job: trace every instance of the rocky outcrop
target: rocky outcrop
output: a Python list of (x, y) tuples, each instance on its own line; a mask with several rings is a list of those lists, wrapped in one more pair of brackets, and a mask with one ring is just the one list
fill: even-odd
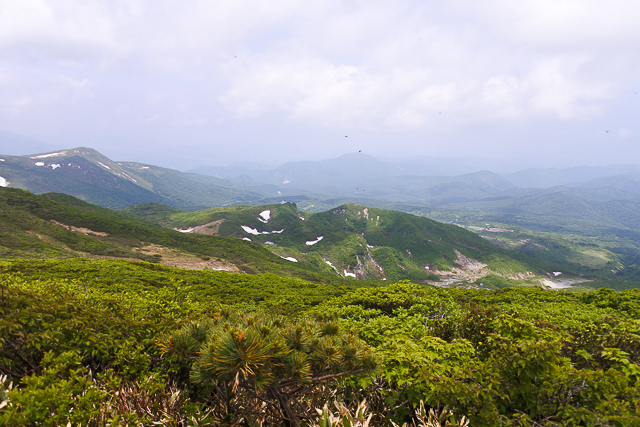
[(386, 279), (386, 276), (384, 270), (381, 265), (377, 263), (367, 248), (365, 254), (361, 257), (357, 255), (357, 264), (353, 269), (354, 275), (355, 273), (357, 279)]

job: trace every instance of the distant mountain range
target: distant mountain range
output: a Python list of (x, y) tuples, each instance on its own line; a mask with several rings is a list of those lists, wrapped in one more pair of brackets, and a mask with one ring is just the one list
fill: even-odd
[[(301, 267), (326, 273), (363, 277), (428, 279), (433, 271), (426, 268), (436, 261), (417, 258), (413, 250), (390, 243), (376, 244), (363, 235), (340, 234), (339, 227), (329, 220), (331, 235), (342, 236), (330, 245), (331, 238), (309, 249), (288, 235), (297, 229), (289, 225), (284, 233), (248, 235), (241, 225), (260, 231), (256, 213), (249, 206), (273, 205), (273, 218), (318, 213), (326, 215), (339, 207), (346, 210), (343, 227), (357, 230), (356, 210), (362, 217), (365, 205), (370, 213), (377, 209), (400, 211), (441, 221), (476, 227), (491, 223), (510, 228), (517, 227), (537, 233), (556, 233), (537, 237), (536, 244), (524, 244), (530, 237), (522, 236), (522, 242), (500, 243), (506, 248), (518, 248), (544, 263), (554, 263), (556, 253), (566, 260), (578, 260), (571, 265), (582, 271), (590, 265), (640, 266), (640, 167), (633, 165), (529, 170), (505, 175), (484, 171), (456, 175), (430, 174), (435, 168), (420, 168), (417, 162), (387, 162), (359, 153), (319, 162), (294, 162), (270, 169), (247, 164), (232, 168), (204, 168), (197, 171), (218, 176), (184, 172), (136, 162), (115, 162), (95, 150), (80, 147), (24, 156), (0, 155), (0, 187), (21, 188), (37, 194), (64, 193), (92, 204), (113, 209), (143, 204), (144, 208), (129, 208), (128, 213), (175, 228), (203, 230), (204, 225), (223, 219), (225, 223), (212, 234), (253, 240), (279, 256), (295, 258)], [(444, 257), (449, 268), (455, 264), (454, 249), (464, 256), (489, 263), (467, 246), (450, 244)], [(558, 246), (556, 252), (534, 252), (545, 242)], [(315, 224), (312, 220), (304, 226), (313, 234), (321, 235), (323, 228), (308, 228)], [(374, 262), (383, 267), (384, 275), (378, 275), (371, 269)], [(239, 205), (244, 207), (214, 212), (207, 209)], [(350, 248), (346, 250), (322, 252), (324, 246)], [(390, 248), (384, 262), (379, 247)], [(581, 247), (576, 246), (572, 236), (581, 236)], [(584, 251), (591, 244), (598, 248), (589, 254)], [(396, 235), (387, 229), (377, 232), (389, 236)], [(407, 224), (411, 221), (397, 217), (400, 223)], [(189, 217), (188, 211), (201, 216)], [(605, 267), (616, 274), (617, 268)], [(411, 237), (412, 231), (402, 231)]]
[(335, 159), (288, 163), (273, 169), (240, 165), (236, 168), (202, 167), (189, 173), (136, 162), (115, 162), (93, 149), (81, 147), (25, 156), (2, 155), (0, 162), (0, 185), (25, 189), (35, 193), (62, 192), (101, 206), (116, 208), (142, 203), (158, 202), (186, 210), (197, 210), (213, 207), (241, 204), (265, 204), (283, 200), (297, 202), (305, 210), (318, 211), (327, 208), (326, 202), (335, 203), (358, 201), (385, 203), (429, 207), (445, 207), (451, 204), (525, 198), (538, 194), (570, 193), (590, 201), (604, 202), (618, 200), (640, 202), (640, 165), (625, 165), (602, 167), (582, 167), (566, 169), (531, 169), (502, 176), (489, 170), (457, 175), (433, 175), (429, 166), (420, 168), (417, 162), (385, 162), (361, 153), (348, 154)]
[(505, 198), (526, 197), (534, 193), (543, 194), (567, 192), (592, 201), (626, 200), (640, 202), (640, 165), (614, 165), (603, 167), (590, 167), (584, 166), (565, 169), (532, 169), (501, 175), (487, 170), (463, 174), (441, 173), (447, 168), (442, 165), (431, 167), (428, 161), (424, 160), (421, 168), (419, 162), (385, 162), (361, 153), (355, 153), (328, 160), (287, 163), (274, 169), (240, 166), (236, 168), (211, 166), (196, 168), (192, 172), (223, 178), (245, 188), (259, 189), (263, 184), (273, 186), (289, 194), (304, 195), (323, 200), (343, 198), (392, 202), (429, 206), (444, 206), (453, 203), (479, 201), (498, 197)]
[(241, 204), (260, 205), (294, 201), (302, 211), (319, 212), (349, 203), (372, 207), (397, 210), (448, 221), (459, 221), (461, 213), (471, 222), (491, 221), (543, 230), (606, 233), (609, 229), (612, 235), (634, 236), (640, 229), (636, 212), (640, 212), (640, 165), (628, 165), (558, 169), (531, 169), (502, 176), (487, 170), (459, 175), (432, 175), (429, 167), (420, 168), (418, 162), (386, 162), (361, 153), (350, 154), (324, 161), (287, 163), (274, 169), (241, 165), (236, 168), (199, 168), (197, 173), (188, 173), (137, 162), (115, 162), (93, 149), (81, 147), (24, 156), (0, 155), (0, 186), (20, 188), (39, 194), (50, 192), (65, 193), (102, 207), (119, 208), (144, 203), (161, 203), (188, 211)]

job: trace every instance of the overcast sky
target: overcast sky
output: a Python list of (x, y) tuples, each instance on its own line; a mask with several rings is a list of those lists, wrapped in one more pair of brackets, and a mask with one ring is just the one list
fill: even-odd
[(94, 147), (115, 160), (136, 160), (184, 169), (205, 164), (224, 165), (236, 160), (276, 163), (292, 160), (329, 158), (356, 151), (395, 159), (417, 155), (441, 157), (497, 157), (518, 161), (529, 158), (553, 165), (640, 163), (640, 2), (636, 0), (469, 0), (423, 1), (161, 0), (0, 0), (0, 130), (6, 141), (13, 141), (7, 132), (37, 139), (55, 148)]

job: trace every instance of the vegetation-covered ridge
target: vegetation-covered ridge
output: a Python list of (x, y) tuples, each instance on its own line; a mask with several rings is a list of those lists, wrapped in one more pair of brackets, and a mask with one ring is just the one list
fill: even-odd
[(117, 208), (139, 203), (160, 202), (187, 209), (201, 209), (206, 207), (242, 203), (254, 203), (266, 197), (278, 195), (275, 190), (263, 189), (264, 196), (238, 187), (228, 181), (214, 177), (186, 173), (171, 169), (131, 162), (115, 162), (93, 149), (84, 147), (72, 148), (47, 153), (23, 156), (1, 156), (3, 160), (0, 165), (0, 175), (4, 180), (4, 186), (23, 189), (38, 194), (58, 192), (74, 196), (91, 203), (110, 208)]
[[(423, 167), (429, 160), (394, 166), (358, 153), (327, 161), (290, 164), (266, 173), (235, 168), (207, 172), (230, 179), (188, 173), (135, 162), (115, 162), (91, 148), (81, 147), (25, 156), (0, 156), (0, 183), (4, 186), (26, 189), (34, 193), (61, 192), (101, 206), (116, 208), (143, 203), (161, 203), (189, 211), (215, 206), (258, 205), (286, 200), (295, 203), (302, 212), (323, 212), (350, 203), (376, 208), (391, 209), (467, 226), (502, 224), (509, 229), (520, 229), (535, 235), (534, 239), (525, 236), (505, 246), (521, 265), (507, 261), (501, 254), (496, 262), (480, 261), (488, 265), (508, 283), (509, 277), (526, 277), (529, 271), (536, 274), (553, 271), (599, 279), (597, 284), (622, 289), (636, 286), (640, 277), (640, 256), (638, 167), (633, 165), (602, 168), (578, 168), (563, 170), (530, 170), (504, 176), (484, 171), (455, 176), (420, 176), (427, 171), (435, 173), (433, 167)], [(397, 252), (379, 248), (374, 262), (360, 253), (355, 240), (343, 242), (355, 247), (342, 251), (335, 251), (326, 261), (319, 257), (320, 246), (307, 255), (297, 247), (293, 252), (281, 245), (275, 253), (288, 259), (306, 259), (306, 267), (333, 275), (385, 278), (376, 266), (385, 267), (386, 279), (430, 280), (432, 271), (426, 271), (424, 262), (417, 262), (402, 248)], [(445, 263), (451, 272), (458, 259), (449, 252)], [(156, 246), (145, 249), (146, 256), (160, 255)], [(227, 268), (231, 266), (208, 262), (208, 267)], [(468, 271), (454, 280), (470, 280)], [(244, 234), (255, 241), (265, 240), (265, 235), (254, 237)], [(518, 252), (536, 260), (520, 258), (512, 252)], [(173, 264), (186, 266), (185, 261), (173, 259)], [(191, 266), (202, 267), (195, 259), (190, 259)], [(165, 250), (163, 262), (173, 258)], [(16, 256), (13, 250), (2, 256)], [(32, 256), (27, 250), (20, 256)], [(129, 254), (132, 259), (141, 255)], [(447, 276), (442, 283), (453, 279)]]
[[(440, 279), (472, 282), (491, 273), (507, 277), (529, 277), (559, 268), (503, 249), (462, 228), (398, 212), (347, 205), (323, 213), (309, 214), (298, 211), (293, 204), (268, 205), (263, 207), (239, 206), (187, 213), (161, 204), (139, 205), (120, 211), (99, 207), (61, 193), (48, 193), (40, 196), (18, 189), (0, 188), (0, 256), (6, 258), (27, 258), (104, 257), (156, 262), (171, 266), (200, 269), (204, 268), (250, 273), (270, 273), (320, 282), (342, 281), (351, 279), (435, 281)], [(168, 225), (172, 230), (157, 223)]]
[[(468, 421), (470, 426), (596, 426), (635, 426), (640, 418), (640, 290), (617, 292), (605, 289), (582, 293), (511, 287), (500, 291), (448, 289), (402, 282), (383, 287), (350, 287), (316, 284), (295, 279), (204, 271), (184, 271), (141, 261), (79, 260), (5, 260), (0, 265), (0, 426), (114, 425), (309, 426), (345, 426), (351, 416), (376, 426), (418, 422), (415, 415), (432, 411), (452, 423)], [(323, 416), (315, 410), (325, 408)]]
[(429, 281), (438, 280), (472, 282), (482, 277), (493, 274), (515, 279), (530, 278), (561, 267), (553, 264), (552, 260), (536, 261), (524, 255), (498, 247), (473, 233), (456, 226), (400, 212), (347, 204), (319, 213), (300, 212), (294, 203), (285, 203), (262, 206), (240, 206), (207, 209), (195, 212), (183, 212), (161, 204), (146, 204), (128, 207), (123, 212), (185, 233), (227, 236), (261, 243), (274, 253), (294, 263), (305, 263), (329, 274), (366, 279)]
[(101, 257), (140, 260), (193, 268), (221, 269), (249, 273), (260, 273), (271, 272), (279, 275), (304, 278), (316, 281), (337, 280), (314, 270), (312, 266), (292, 263), (272, 254), (262, 245), (225, 237), (187, 234), (181, 233), (131, 217), (119, 212), (89, 204), (71, 196), (55, 193), (38, 196), (23, 190), (8, 188), (0, 188), (0, 258), (36, 258)]

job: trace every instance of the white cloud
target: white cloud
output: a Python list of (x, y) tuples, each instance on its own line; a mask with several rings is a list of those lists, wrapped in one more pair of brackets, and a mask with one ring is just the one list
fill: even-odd
[(597, 47), (616, 45), (637, 45), (640, 35), (637, 30), (640, 17), (640, 3), (634, 0), (611, 0), (607, 1), (597, 0), (534, 0), (513, 2), (509, 0), (489, 0), (481, 3), (462, 2), (475, 13), (480, 15), (505, 38), (510, 38), (517, 43), (532, 43), (536, 45), (555, 49), (574, 48), (582, 49), (586, 46)]
[[(246, 52), (243, 62), (228, 67), (230, 85), (220, 98), (221, 102), (239, 117), (254, 117), (274, 111), (284, 112), (290, 119), (326, 125), (360, 127), (370, 129), (396, 129), (441, 126), (442, 120), (433, 116), (444, 111), (452, 123), (507, 120), (568, 120), (589, 118), (602, 113), (603, 103), (615, 96), (619, 87), (613, 76), (629, 61), (623, 61), (616, 67), (600, 63), (602, 51), (589, 43), (594, 37), (585, 29), (597, 22), (599, 12), (576, 2), (552, 2), (560, 4), (546, 10), (534, 2), (509, 2), (493, 1), (484, 6), (472, 6), (467, 2), (458, 2), (458, 6), (467, 5), (474, 11), (484, 10), (476, 21), (467, 15), (465, 22), (442, 23), (424, 7), (411, 10), (417, 14), (397, 17), (396, 9), (374, 2), (375, 15), (362, 8), (355, 14), (345, 6), (339, 10), (336, 19), (321, 15), (312, 27), (317, 34), (297, 42), (267, 45), (266, 50)], [(560, 30), (572, 32), (572, 19), (581, 20), (576, 24), (579, 35), (546, 51), (548, 35), (538, 36), (536, 32), (550, 31), (557, 40)], [(612, 11), (607, 9), (605, 21), (611, 23), (624, 12), (625, 2), (617, 2)], [(335, 40), (344, 35), (344, 43), (335, 42), (337, 48), (330, 50), (322, 40)], [(638, 20), (630, 19), (621, 26), (629, 31)], [(622, 36), (613, 36), (600, 43), (617, 43)], [(332, 22), (341, 22), (347, 29), (341, 33)], [(520, 38), (522, 45), (514, 51), (513, 38)], [(606, 33), (609, 23), (595, 26)], [(384, 17), (394, 15), (398, 19), (385, 21)], [(326, 28), (316, 22), (331, 22)], [(367, 36), (377, 43), (366, 43)], [(345, 52), (345, 44), (353, 50)]]
[(208, 132), (266, 118), (276, 127), (310, 126), (316, 129), (359, 129), (367, 131), (456, 132), (461, 128), (479, 126), (508, 126), (515, 123), (546, 125), (603, 117), (622, 91), (640, 84), (640, 2), (625, 0), (521, 0), (452, 0), (448, 2), (393, 1), (247, 0), (186, 0), (180, 3), (168, 0), (0, 0), (0, 127), (13, 122), (17, 115), (23, 116), (25, 128), (38, 128), (55, 115), (57, 126), (76, 127), (98, 123), (141, 135), (153, 129), (158, 138), (171, 138), (164, 128), (203, 128)]
[(431, 73), (428, 68), (397, 63), (392, 68), (345, 65), (336, 65), (328, 61), (312, 57), (286, 58), (276, 61), (259, 57), (247, 62), (246, 67), (234, 69), (231, 87), (220, 99), (223, 104), (241, 117), (252, 117), (276, 110), (286, 112), (292, 119), (334, 125), (384, 129), (413, 128), (434, 125), (441, 121), (441, 112), (453, 117), (456, 122), (483, 120), (491, 121), (517, 119), (527, 116), (533, 119), (551, 116), (563, 120), (588, 118), (600, 112), (599, 102), (609, 99), (613, 89), (611, 84), (581, 75), (581, 66), (586, 61), (563, 58), (552, 58), (532, 64), (526, 75), (499, 74), (500, 68), (480, 70), (478, 74), (453, 69), (449, 79)]
[[(0, 48), (17, 49), (17, 56), (44, 56), (55, 60), (60, 59), (79, 58), (104, 54), (105, 48), (114, 49), (119, 45), (116, 43), (113, 11), (104, 6), (104, 2), (92, 0), (85, 1), (63, 0), (54, 2), (43, 0), (22, 0), (18, 2), (7, 0), (1, 0), (0, 8), (4, 12), (0, 14)], [(112, 4), (116, 10), (127, 2), (121, 1)]]
[(529, 104), (533, 112), (550, 112), (561, 119), (588, 118), (600, 112), (600, 106), (598, 102), (608, 99), (613, 89), (611, 83), (596, 81), (590, 81), (580, 73), (580, 67), (585, 61), (579, 60), (571, 60), (566, 59), (552, 59), (544, 61), (534, 68), (528, 78), (532, 93)]

